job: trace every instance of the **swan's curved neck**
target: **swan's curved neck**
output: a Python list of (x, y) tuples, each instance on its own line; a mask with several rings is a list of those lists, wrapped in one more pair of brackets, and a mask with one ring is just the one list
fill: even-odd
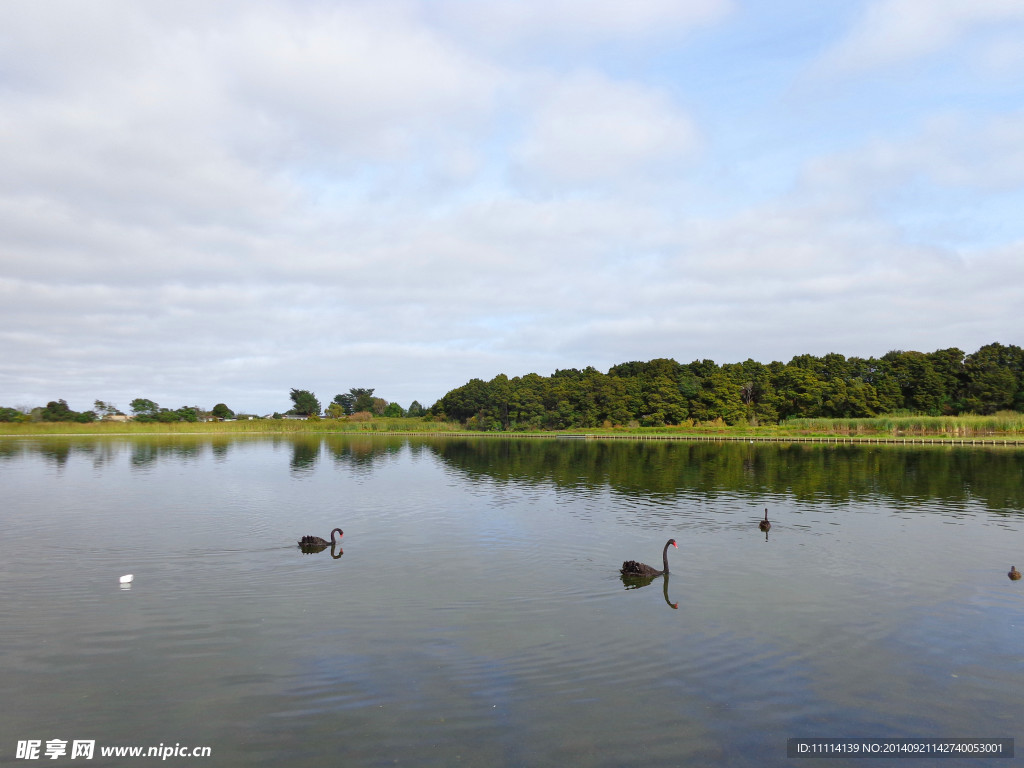
[(339, 528), (336, 528), (331, 531), (331, 539), (332, 545), (336, 543), (335, 536), (337, 532), (339, 541), (343, 535), (343, 531)]
[(665, 546), (663, 552), (663, 570), (665, 574), (669, 574), (669, 566), (667, 556), (667, 551), (670, 545), (669, 541)]

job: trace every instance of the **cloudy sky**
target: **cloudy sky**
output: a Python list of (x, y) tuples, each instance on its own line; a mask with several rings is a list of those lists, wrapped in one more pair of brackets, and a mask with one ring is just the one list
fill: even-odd
[(137, 396), (168, 406), (225, 404), (256, 414), (288, 409), (290, 388), (312, 389), (324, 403), (353, 387), (371, 387), (388, 401), (430, 403), (468, 380), (655, 358), (784, 361), (801, 353), (879, 356), (890, 350), (976, 349), (989, 342), (1024, 345), (1024, 4), (1017, 0), (648, 0), (225, 0), (13, 0), (0, 4), (0, 406), (37, 405), (62, 397), (79, 411), (101, 398), (123, 408)]

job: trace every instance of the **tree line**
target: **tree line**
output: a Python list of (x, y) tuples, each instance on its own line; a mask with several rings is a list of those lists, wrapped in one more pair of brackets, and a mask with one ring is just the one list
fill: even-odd
[[(287, 415), (314, 417), (339, 418), (361, 414), (391, 417), (423, 417), (428, 411), (415, 400), (408, 409), (374, 396), (374, 388), (351, 388), (349, 392), (336, 395), (332, 402), (322, 412), (320, 402), (311, 391), (292, 388), (289, 396), (294, 406), (283, 413), (275, 412), (270, 418), (282, 418)], [(92, 409), (80, 412), (72, 410), (64, 399), (49, 401), (45, 407), (25, 408), (0, 407), (0, 422), (17, 422), (40, 421), (85, 423), (129, 417), (113, 403), (96, 400)], [(210, 411), (195, 405), (173, 409), (161, 406), (149, 398), (134, 398), (129, 405), (132, 420), (140, 422), (192, 422), (241, 418), (263, 418), (246, 414), (237, 414), (224, 403), (217, 403)]]
[[(476, 378), (449, 392), (428, 409), (414, 400), (408, 409), (374, 396), (373, 388), (354, 388), (336, 395), (325, 409), (311, 390), (291, 389), (292, 408), (273, 417), (291, 415), (328, 418), (421, 417), (462, 423), (467, 429), (513, 431), (627, 426), (670, 426), (720, 420), (728, 424), (775, 424), (790, 418), (868, 418), (886, 414), (909, 413), (929, 415), (990, 414), (1003, 410), (1024, 411), (1024, 350), (1017, 346), (991, 343), (968, 355), (956, 347), (933, 352), (891, 351), (879, 358), (800, 355), (789, 361), (764, 364), (750, 359), (740, 363), (719, 365), (710, 359), (683, 364), (671, 359), (621, 363), (602, 373), (593, 368), (557, 370), (547, 378), (534, 373), (510, 378), (504, 373), (487, 382)], [(63, 399), (30, 410), (0, 406), (0, 421), (91, 421), (125, 416), (115, 405), (96, 400), (92, 411), (74, 412)], [(164, 422), (235, 418), (236, 414), (222, 402), (209, 411), (193, 405), (171, 410), (143, 397), (130, 403), (134, 420)]]
[(968, 355), (956, 347), (933, 352), (891, 351), (879, 358), (845, 357), (834, 352), (821, 357), (805, 354), (788, 361), (765, 364), (750, 359), (741, 363), (719, 365), (708, 359), (685, 364), (669, 359), (621, 363), (602, 373), (593, 368), (557, 370), (546, 378), (535, 373), (510, 378), (502, 373), (488, 382), (477, 378), (447, 393), (429, 410), (432, 416), (462, 423), (469, 429), (506, 431), (631, 426), (666, 426), (721, 420), (728, 424), (774, 424), (792, 417), (813, 418), (865, 418), (903, 412), (931, 415), (990, 414), (1003, 410), (1024, 411), (1024, 349), (993, 342)]
[[(16, 422), (35, 421), (88, 423), (103, 419), (127, 418), (127, 415), (112, 403), (96, 400), (92, 409), (80, 412), (72, 410), (64, 399), (48, 402), (46, 406), (29, 409), (22, 408), (0, 407), (0, 422)], [(215, 419), (226, 419), (235, 418), (235, 413), (223, 403), (218, 403), (209, 411), (198, 406), (183, 406), (177, 409), (161, 407), (153, 401), (145, 398), (135, 398), (130, 404), (133, 419), (142, 422), (194, 422)]]
[[(322, 412), (325, 418), (339, 418), (361, 414), (367, 414), (394, 418), (407, 417), (419, 417), (426, 414), (426, 409), (417, 401), (413, 400), (408, 409), (404, 409), (397, 403), (374, 397), (374, 388), (351, 388), (348, 393), (338, 393)], [(312, 391), (293, 388), (289, 393), (294, 406), (285, 414), (311, 417), (321, 415), (321, 403)], [(283, 414), (275, 414), (276, 417)]]

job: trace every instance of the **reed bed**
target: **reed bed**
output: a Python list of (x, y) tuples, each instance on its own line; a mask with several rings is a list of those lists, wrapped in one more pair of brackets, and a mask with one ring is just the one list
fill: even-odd
[(1013, 411), (1005, 411), (990, 415), (931, 416), (915, 415), (887, 415), (871, 418), (844, 419), (822, 418), (813, 419), (799, 418), (788, 419), (780, 426), (784, 431), (811, 434), (858, 436), (884, 435), (889, 436), (935, 436), (955, 438), (967, 438), (989, 436), (1007, 436), (1024, 434), (1024, 414)]

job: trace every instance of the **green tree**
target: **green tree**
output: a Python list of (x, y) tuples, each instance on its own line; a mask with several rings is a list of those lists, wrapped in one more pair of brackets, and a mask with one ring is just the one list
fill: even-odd
[(349, 392), (353, 399), (352, 402), (354, 412), (359, 412), (364, 411), (369, 412), (373, 412), (374, 407), (373, 388), (351, 388)]
[(966, 376), (964, 366), (965, 353), (956, 347), (933, 352), (927, 355), (935, 371), (943, 381), (944, 398), (940, 408), (944, 414), (956, 414), (962, 412), (965, 393), (964, 388)]
[(720, 367), (708, 358), (684, 366), (671, 359), (620, 363), (604, 374), (592, 369), (558, 369), (548, 378), (534, 374), (510, 379), (502, 373), (488, 383), (476, 378), (444, 395), (431, 409), (432, 416), (460, 421), (474, 429), (505, 429), (572, 428), (631, 423), (676, 425), (686, 418), (709, 420), (720, 418), (731, 424), (744, 420), (766, 424), (794, 416), (858, 418), (905, 409), (932, 414), (959, 412), (961, 401), (981, 414), (1009, 407), (1024, 411), (1024, 349), (994, 343), (965, 358), (956, 348), (930, 353), (891, 351), (880, 359), (846, 358), (839, 353), (795, 356), (787, 365), (775, 360), (767, 366), (752, 360)]
[(94, 411), (76, 412), (70, 409), (65, 400), (61, 399), (57, 401), (50, 401), (45, 408), (39, 410), (39, 418), (44, 421), (62, 421), (86, 423), (96, 421), (97, 415)]
[[(746, 412), (745, 418), (750, 424), (773, 423), (778, 420), (778, 411), (774, 404), (774, 387), (772, 386), (770, 369), (761, 363), (748, 359), (742, 363), (722, 365), (722, 371), (738, 389)], [(696, 397), (695, 392), (690, 397)]]
[(355, 396), (350, 393), (346, 393), (342, 394), (338, 394), (333, 398), (333, 403), (338, 405), (345, 415), (350, 415), (355, 412)]
[(18, 422), (27, 421), (28, 419), (27, 415), (15, 408), (5, 407), (0, 407), (0, 422)]
[(390, 402), (385, 408), (383, 414), (386, 417), (398, 418), (404, 416), (405, 414), (401, 406), (395, 402)]
[(103, 401), (98, 399), (94, 401), (94, 407), (93, 409), (100, 418), (110, 415), (120, 414), (121, 413), (117, 406), (112, 403)]
[(876, 413), (890, 413), (904, 407), (902, 389), (893, 368), (888, 361), (871, 357), (860, 366), (859, 378), (874, 389), (877, 402)]
[(42, 411), (40, 415), (43, 421), (72, 421), (77, 414), (71, 410), (65, 400), (60, 399), (57, 401), (50, 401)]
[(775, 385), (780, 397), (779, 418), (784, 419), (795, 416), (813, 418), (822, 416), (823, 406), (827, 388), (826, 384), (804, 360), (795, 359), (784, 367)]
[(137, 421), (150, 421), (155, 420), (157, 415), (160, 410), (158, 404), (151, 400), (143, 398), (136, 398), (129, 403), (130, 407)]
[(725, 371), (719, 370), (702, 380), (702, 389), (692, 406), (701, 420), (708, 420), (721, 419), (730, 425), (741, 423), (747, 419), (747, 409), (742, 399), (741, 390), (728, 376)]
[(545, 412), (544, 400), (545, 396), (546, 380), (534, 372), (521, 377), (515, 377), (510, 380), (509, 409), (509, 429), (516, 430), (524, 430), (539, 429), (544, 422)]
[(192, 406), (184, 406), (173, 412), (176, 416), (178, 421), (193, 422), (197, 422), (199, 417), (199, 408)]
[(234, 418), (235, 414), (225, 403), (218, 403), (213, 408), (211, 412), (212, 416), (219, 419), (229, 419)]
[(478, 378), (474, 378), (462, 386), (447, 393), (440, 401), (443, 413), (449, 418), (458, 421), (466, 422), (473, 417), (480, 417), (488, 406), (489, 396), (487, 385), (484, 381)]
[(1000, 410), (1024, 407), (1024, 350), (1013, 345), (1005, 346), (996, 342), (982, 347), (965, 359), (966, 391), (965, 404), (968, 410), (981, 414), (990, 414)]
[(643, 411), (640, 418), (640, 424), (647, 426), (661, 426), (667, 424), (677, 424), (687, 417), (689, 409), (687, 401), (680, 390), (678, 381), (663, 373), (652, 376), (643, 376), (642, 381), (643, 403)]
[(612, 426), (628, 424), (632, 417), (627, 407), (628, 402), (626, 384), (624, 378), (598, 374), (589, 377), (588, 386), (593, 390), (592, 399), (596, 408), (596, 426)]
[(320, 403), (312, 392), (293, 388), (290, 392), (290, 397), (293, 402), (293, 407), (290, 411), (295, 414), (308, 416), (319, 415), (321, 408)]
[(477, 425), (481, 428), (491, 430), (499, 429), (504, 430), (509, 429), (512, 392), (511, 382), (505, 374), (500, 374), (486, 384), (486, 404), (478, 415), (478, 419), (486, 419), (486, 425)]
[(929, 358), (920, 352), (912, 351), (891, 351), (881, 358), (890, 364), (890, 375), (898, 382), (902, 395), (902, 407), (912, 411), (934, 415), (940, 415), (942, 404), (946, 399), (942, 377), (935, 371)]
[(588, 389), (585, 372), (574, 368), (558, 370), (550, 377), (546, 390), (546, 427), (557, 429), (562, 429), (588, 426), (594, 418), (595, 405)]

